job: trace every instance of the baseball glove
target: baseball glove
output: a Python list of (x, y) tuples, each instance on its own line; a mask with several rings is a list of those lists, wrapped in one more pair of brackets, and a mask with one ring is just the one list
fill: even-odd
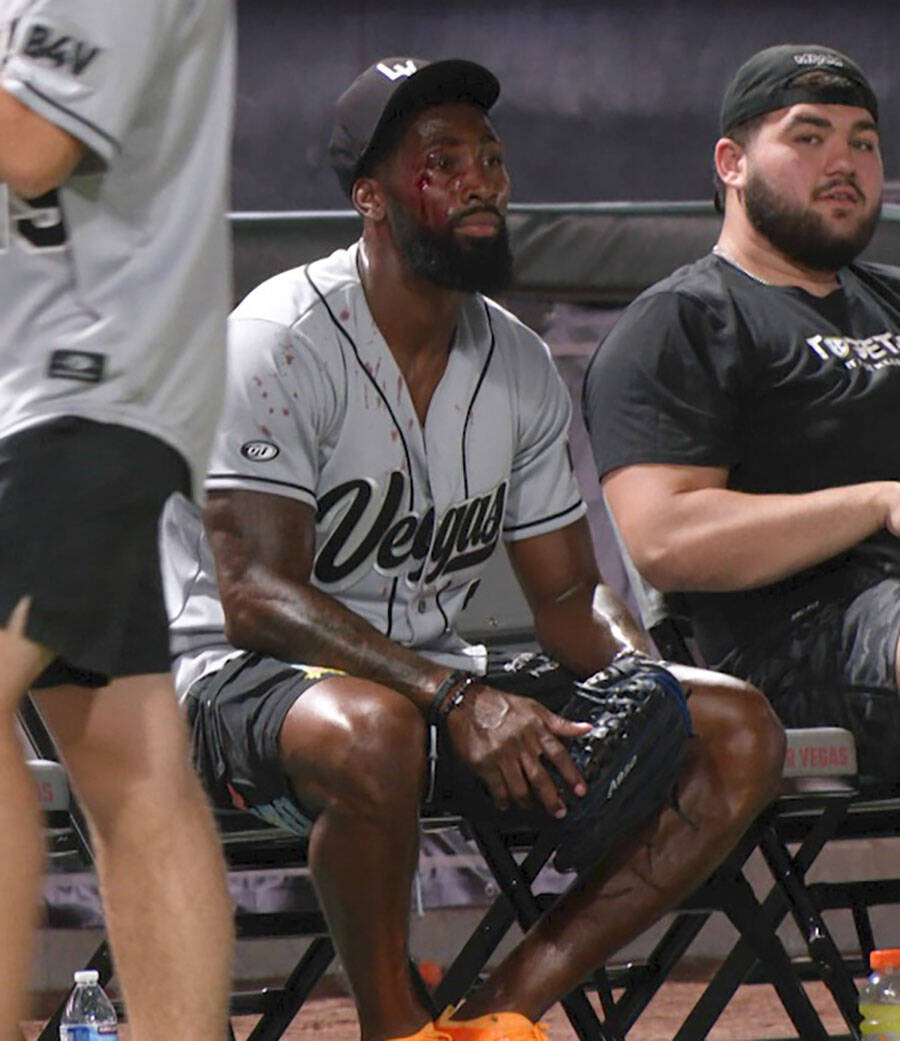
[(568, 751), (589, 788), (584, 797), (566, 796), (568, 814), (558, 825), (561, 837), (553, 863), (559, 871), (579, 871), (593, 866), (612, 848), (638, 829), (668, 799), (675, 799), (677, 777), (692, 729), (684, 689), (672, 673), (661, 663), (637, 652), (618, 655), (610, 666), (586, 680), (574, 684), (574, 694), (560, 714), (568, 719), (591, 722), (593, 730), (569, 743)]

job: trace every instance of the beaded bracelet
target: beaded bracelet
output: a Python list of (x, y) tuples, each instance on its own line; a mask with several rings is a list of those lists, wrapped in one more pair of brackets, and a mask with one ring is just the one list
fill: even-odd
[(447, 675), (437, 687), (432, 701), (429, 707), (428, 718), (429, 725), (436, 726), (441, 717), (440, 709), (446, 699), (461, 683), (470, 678), (470, 674), (462, 670), (454, 670)]
[(451, 712), (462, 704), (470, 688), (476, 681), (476, 677), (470, 674), (466, 674), (464, 679), (456, 690), (446, 703), (446, 706), (440, 716), (444, 720)]

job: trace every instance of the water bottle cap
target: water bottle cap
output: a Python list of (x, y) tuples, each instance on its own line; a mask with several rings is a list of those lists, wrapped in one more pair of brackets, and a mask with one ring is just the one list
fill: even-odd
[(74, 973), (74, 982), (77, 984), (96, 984), (99, 979), (99, 974), (97, 970), (79, 970)]
[(882, 970), (894, 968), (900, 968), (900, 949), (873, 950), (870, 955), (870, 966), (872, 970)]

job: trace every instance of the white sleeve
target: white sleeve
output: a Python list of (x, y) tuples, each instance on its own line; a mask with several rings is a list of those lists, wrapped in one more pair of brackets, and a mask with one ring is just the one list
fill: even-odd
[(539, 342), (537, 350), (521, 351), (521, 364), (517, 369), (518, 419), (518, 447), (513, 461), (502, 536), (508, 541), (539, 535), (568, 525), (586, 512), (567, 443), (572, 411), (571, 399), (546, 346)]
[(243, 489), (279, 495), (316, 505), (316, 489), (323, 446), (336, 424), (336, 394), (328, 375), (311, 348), (281, 324), (255, 318), (230, 318), (228, 340), (228, 371), (224, 406), (206, 479), (206, 490)]
[(79, 139), (107, 165), (115, 159), (123, 136), (146, 92), (152, 89), (152, 76), (164, 56), (167, 32), (174, 0), (33, 0), (11, 25), (8, 48), (0, 75), (0, 86), (34, 111)]

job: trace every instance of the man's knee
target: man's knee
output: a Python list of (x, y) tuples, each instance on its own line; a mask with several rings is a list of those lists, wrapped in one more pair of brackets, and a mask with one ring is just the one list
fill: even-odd
[(324, 680), (303, 693), (288, 712), (279, 735), (281, 756), (297, 797), (303, 806), (317, 813), (329, 807), (358, 815), (373, 816), (396, 813), (399, 808), (418, 805), (424, 784), (425, 766), (425, 728), (420, 712), (407, 698), (388, 687), (352, 677), (341, 676)]
[(698, 741), (698, 750), (718, 783), (724, 804), (741, 817), (757, 812), (777, 795), (784, 762), (785, 737), (783, 727), (763, 694), (750, 684), (732, 677), (703, 670), (691, 670), (680, 679), (693, 691), (690, 703), (693, 724)]

